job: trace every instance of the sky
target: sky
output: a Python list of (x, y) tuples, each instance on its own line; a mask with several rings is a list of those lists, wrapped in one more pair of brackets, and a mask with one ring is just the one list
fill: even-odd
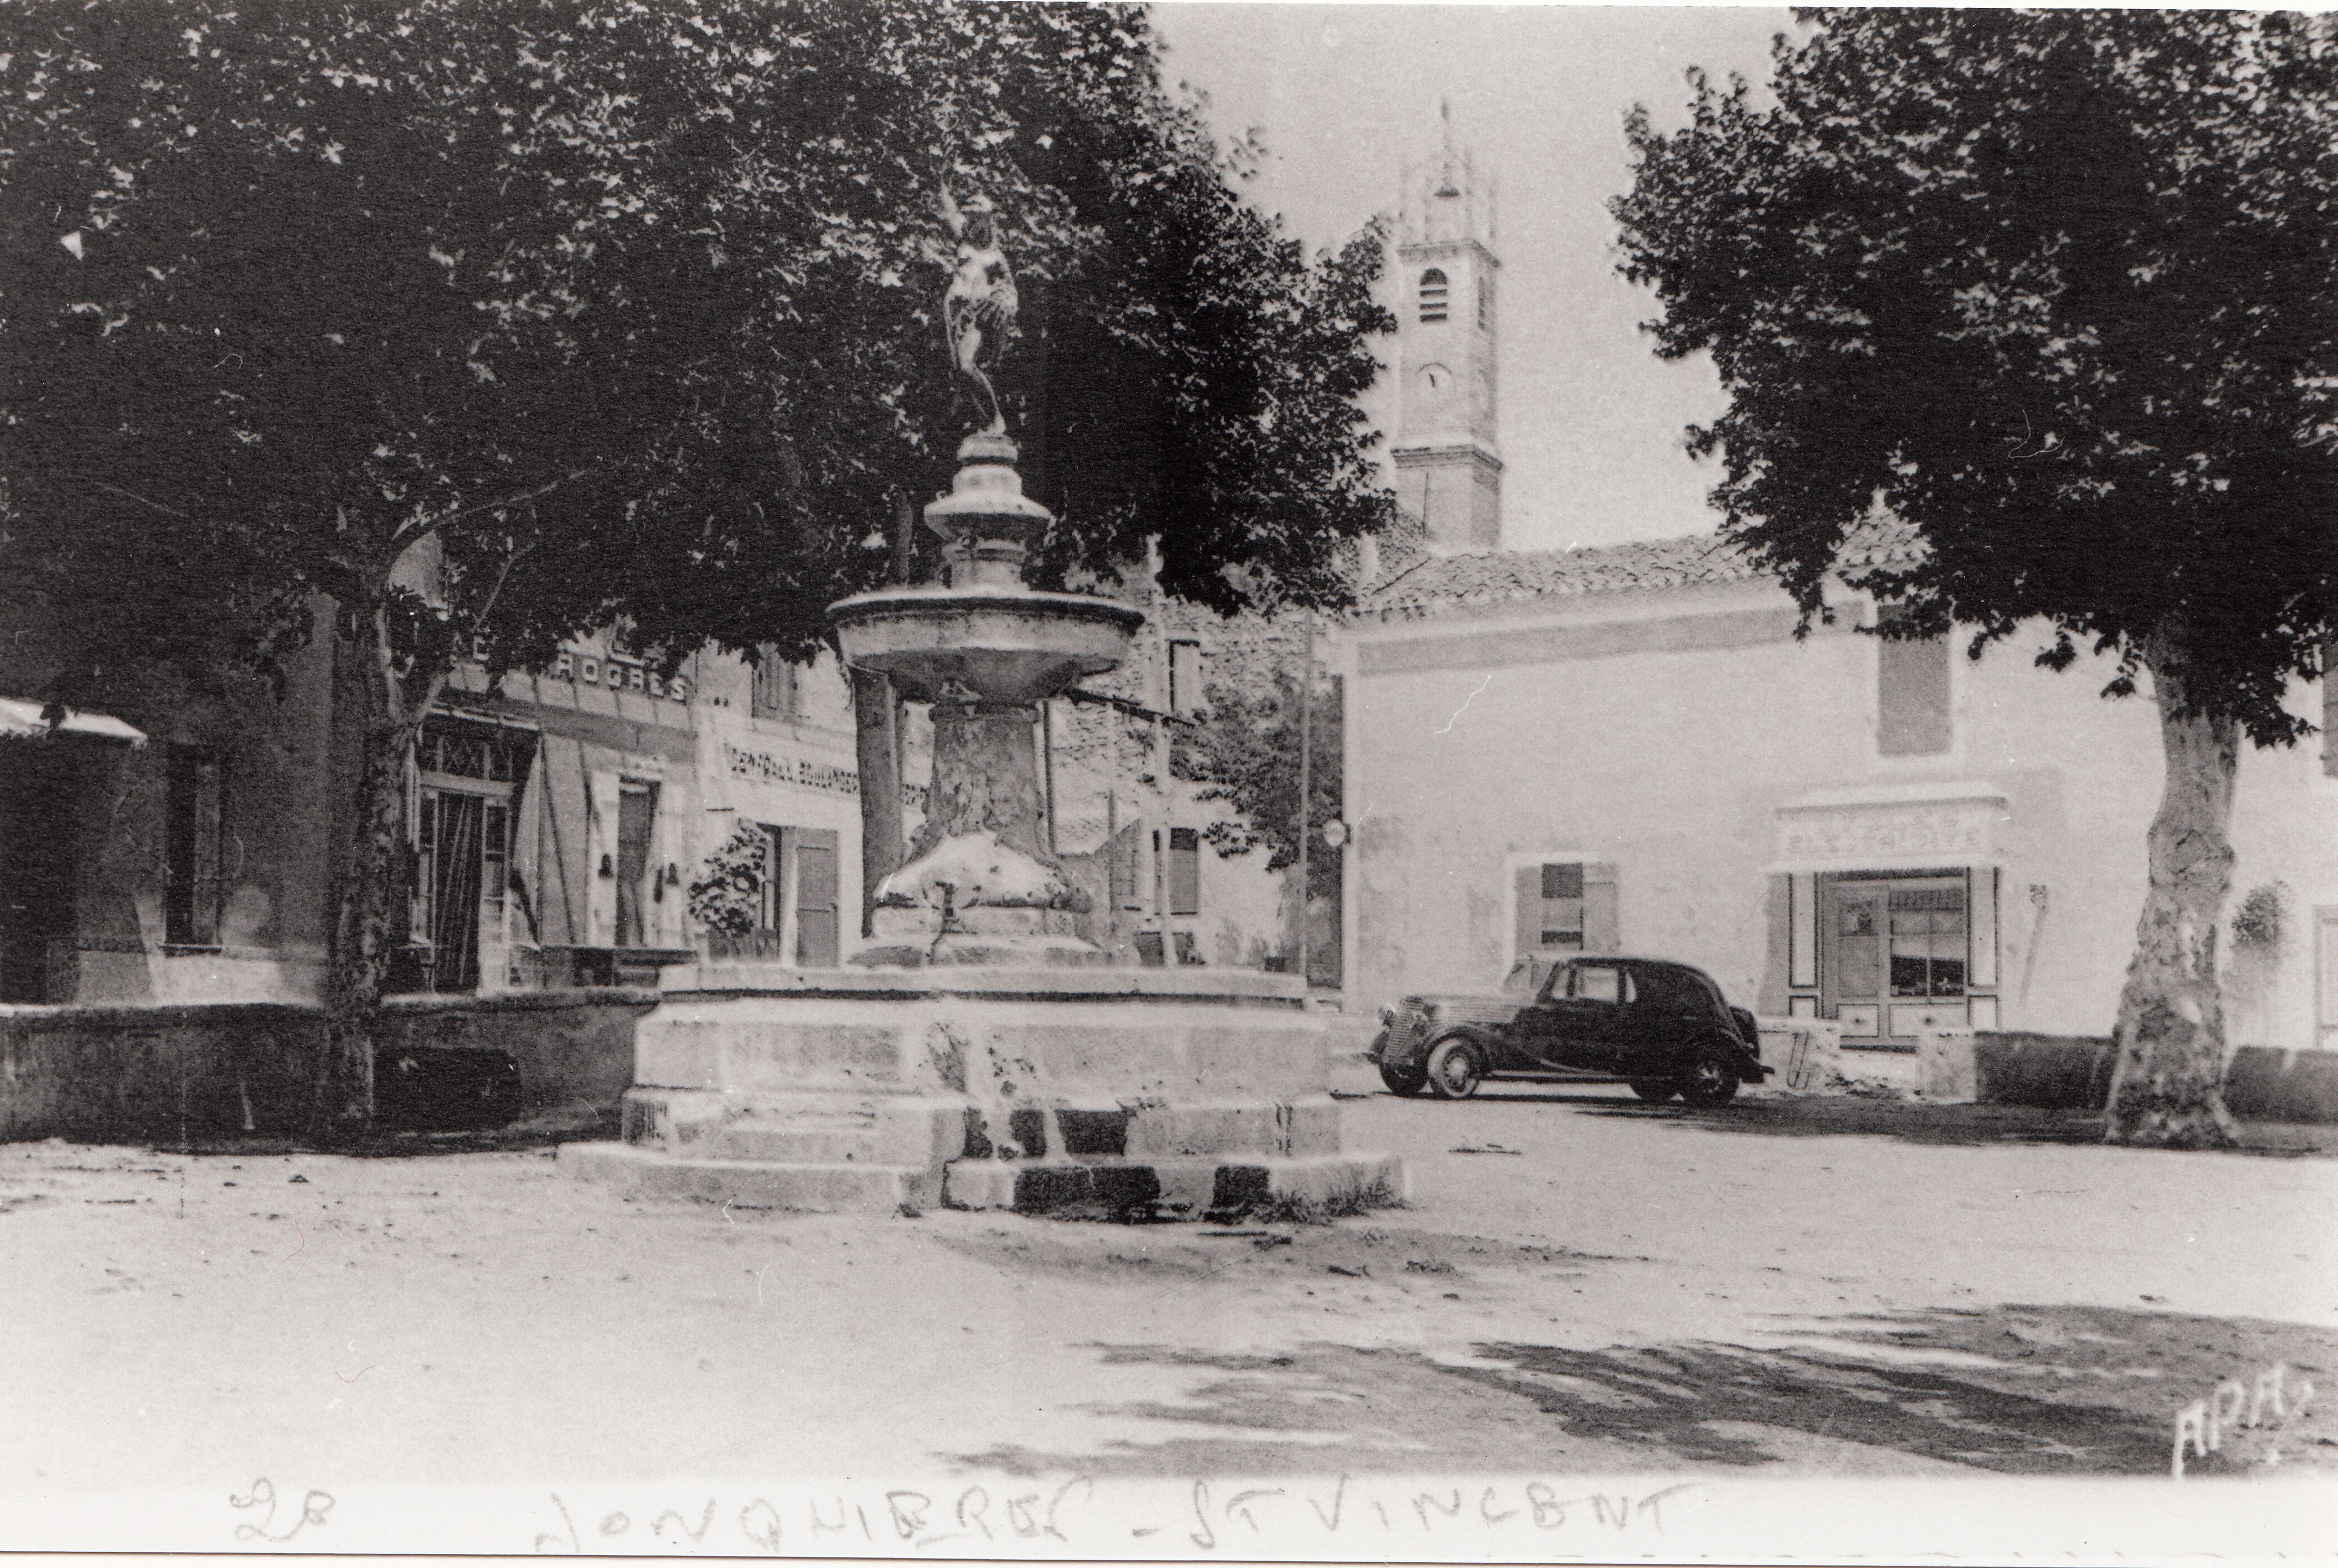
[[(1717, 478), (1713, 463), (1693, 463), (1682, 446), (1684, 426), (1718, 416), (1726, 404), (1707, 362), (1659, 362), (1637, 324), (1655, 313), (1655, 298), (1615, 271), (1621, 254), (1606, 205), (1631, 179), (1621, 122), (1636, 102), (1665, 130), (1685, 120), (1688, 67), (1765, 81), (1773, 35), (1800, 31), (1786, 9), (1764, 7), (1602, 7), (1579, 5), (1227, 4), (1170, 0), (1153, 10), (1168, 77), (1206, 93), (1208, 120), (1222, 136), (1255, 130), (1268, 152), (1246, 193), (1312, 250), (1337, 245), (1377, 212), (1396, 213), (1405, 162), (1436, 147), (1439, 100), (1449, 101), (1458, 137), (1498, 184), (1497, 252), (1502, 261), (1498, 376), (1505, 547), (1531, 549), (1593, 545), (1710, 531), (1720, 520), (1704, 498)], [(1381, 431), (1391, 429), (1394, 399), (1379, 387), (1366, 404)], [(1387, 338), (1380, 358), (1393, 364), (1396, 339)]]

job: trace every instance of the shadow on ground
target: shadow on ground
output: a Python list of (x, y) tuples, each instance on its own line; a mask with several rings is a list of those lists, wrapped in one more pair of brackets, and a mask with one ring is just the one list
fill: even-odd
[(328, 1154), (363, 1158), (395, 1158), (465, 1153), (543, 1150), (575, 1142), (615, 1139), (621, 1134), (618, 1112), (579, 1110), (534, 1117), (496, 1128), (447, 1131), (376, 1131), (339, 1141), (260, 1134), (195, 1138), (140, 1145), (170, 1155), (236, 1155)]
[[(1507, 1090), (1484, 1095), (1488, 1102), (1558, 1104), (1596, 1116), (1668, 1122), (1721, 1132), (1791, 1137), (1879, 1136), (1927, 1145), (2100, 1144), (2104, 1136), (2104, 1119), (2099, 1112), (2001, 1104), (1940, 1104), (1856, 1096), (1784, 1095), (1743, 1098), (1724, 1107), (1699, 1110), (1676, 1102), (1653, 1106), (1607, 1093)], [(2255, 1122), (2243, 1124), (2243, 1147), (2231, 1152), (2282, 1158), (2338, 1152), (2338, 1126)]]
[(1444, 1362), (1410, 1351), (1311, 1343), (1277, 1356), (1205, 1356), (1159, 1346), (1101, 1347), (1105, 1364), (1190, 1367), (1202, 1376), (1184, 1401), (1089, 1407), (1105, 1418), (1159, 1424), (1160, 1442), (1119, 1441), (1086, 1455), (1003, 1448), (961, 1459), (1020, 1474), (1187, 1475), (1450, 1470), (1876, 1475), (1974, 1471), (2052, 1476), (2167, 1474), (2174, 1413), (2223, 1382), (2285, 1364), (2293, 1404), (2284, 1415), (2189, 1470), (2230, 1473), (2283, 1464), (2294, 1470), (2338, 1471), (2338, 1401), (2296, 1395), (2315, 1382), (2338, 1393), (2338, 1335), (2290, 1325), (2097, 1308), (2005, 1307), (1984, 1311), (1834, 1319), (1783, 1333), (1786, 1347), (1754, 1348), (1702, 1343), (1584, 1349), (1513, 1343), (1478, 1345), (1467, 1362)]

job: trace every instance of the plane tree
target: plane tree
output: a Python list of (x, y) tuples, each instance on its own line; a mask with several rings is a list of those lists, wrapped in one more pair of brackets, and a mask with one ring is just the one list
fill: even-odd
[(822, 642), (827, 603), (917, 564), (909, 505), (944, 485), (967, 412), (954, 405), (938, 318), (949, 242), (935, 200), (944, 181), (990, 199), (1026, 286), (1025, 340), (1005, 387), (1060, 526), (1043, 554), (1049, 574), (1111, 575), (1154, 536), (1173, 590), (1229, 610), (1248, 581), (1327, 603), (1341, 591), (1319, 545), (1375, 527), (1386, 513), (1350, 393), (1370, 378), (1376, 237), (1312, 264), (1237, 194), (1234, 160), (1165, 89), (1141, 10), (880, 0), (535, 5), (514, 0), (436, 0), (399, 6), (201, 0), (167, 8), (23, 0), (0, 23), (0, 566), (43, 598), (60, 638), (53, 701), (71, 703), (107, 667), (232, 639), (262, 667), (317, 635), (344, 648), (343, 708), (361, 754), (340, 834), (321, 1119), (361, 1122), (369, 1105), (367, 1036), (401, 925), (404, 759), (459, 660), (524, 669), (582, 630), (617, 625), (673, 664), (702, 644), (805, 659)]
[(1720, 460), (1724, 529), (1779, 573), (1808, 619), (1821, 612), (1845, 541), (1881, 506), (1921, 534), (1917, 560), (1850, 574), (1850, 584), (1903, 606), (1883, 635), (1970, 634), (1970, 652), (2032, 638), (2038, 665), (2063, 671), (2088, 652), (2111, 661), (2107, 697), (2150, 692), (2164, 744), (2166, 791), (2147, 838), (2148, 889), (2117, 1016), (2108, 1137), (2125, 1142), (2216, 1146), (2234, 1135), (2217, 1088), (2225, 1054), (2215, 947), (2234, 859), (2228, 832), (2240, 745), (2291, 746), (2311, 728), (2287, 701), (2293, 683), (2315, 678), (2337, 618), (2338, 329), (2338, 30), (2327, 17), (2217, 12), (1822, 10), (1807, 37), (1777, 39), (1766, 105), (1739, 79), (1722, 88), (1695, 74), (1692, 119), (1669, 135), (1633, 113), (1634, 184), (1615, 201), (1628, 278), (1652, 287), (1663, 313), (1647, 326), (1661, 358), (1710, 354), (1730, 404), (1689, 446)]

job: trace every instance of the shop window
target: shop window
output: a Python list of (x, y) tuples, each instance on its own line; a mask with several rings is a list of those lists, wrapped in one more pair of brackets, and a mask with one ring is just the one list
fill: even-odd
[(1419, 319), (1424, 323), (1443, 321), (1448, 318), (1449, 301), (1449, 281), (1446, 273), (1440, 269), (1431, 268), (1421, 272), (1419, 284)]
[(1968, 943), (1964, 889), (1960, 887), (1893, 887), (1889, 893), (1889, 978), (1894, 997), (1960, 997), (1965, 993)]
[(1201, 914), (1199, 833), (1195, 828), (1174, 828), (1170, 829), (1166, 875), (1169, 916), (1196, 916)]
[(1905, 1034), (1905, 1027), (1885, 1028), (1903, 1009), (1884, 1007), (1885, 1003), (1964, 997), (1970, 986), (1973, 937), (1965, 875), (1959, 873), (1892, 878), (1821, 876), (1819, 885), (1826, 1014), (1845, 1020), (1847, 1034), (1862, 1037)]
[(1169, 710), (1176, 716), (1190, 717), (1204, 706), (1202, 670), (1202, 646), (1199, 641), (1180, 641), (1169, 642)]
[(751, 693), (751, 712), (752, 717), (793, 722), (800, 717), (800, 668), (766, 649), (753, 666)]
[[(1930, 755), (1948, 750), (1950, 744), (1950, 650), (1946, 637), (1901, 638), (1878, 637), (1879, 752), (1885, 756)], [(1905, 609), (1897, 605), (1879, 605), (1878, 626), (1889, 627), (1905, 617)]]
[(172, 946), (208, 946), (217, 945), (224, 885), (222, 874), (223, 769), (217, 757), (198, 750), (178, 750), (170, 759), (167, 785), (165, 941)]

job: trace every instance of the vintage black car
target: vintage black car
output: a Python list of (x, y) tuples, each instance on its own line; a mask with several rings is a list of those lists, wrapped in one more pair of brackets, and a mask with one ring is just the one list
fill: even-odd
[(1557, 961), (1522, 960), (1498, 995), (1411, 995), (1383, 1014), (1384, 1027), (1369, 1052), (1389, 1089), (1413, 1095), (1426, 1088), (1440, 1098), (1466, 1098), (1488, 1076), (1626, 1083), (1644, 1101), (1661, 1103), (1677, 1093), (1694, 1106), (1726, 1104), (1744, 1082), (1758, 1083), (1773, 1070), (1760, 1060), (1759, 1033), (1751, 1013), (1728, 1004), (1717, 984), (1699, 969), (1669, 961), (1627, 957), (1581, 956)]

